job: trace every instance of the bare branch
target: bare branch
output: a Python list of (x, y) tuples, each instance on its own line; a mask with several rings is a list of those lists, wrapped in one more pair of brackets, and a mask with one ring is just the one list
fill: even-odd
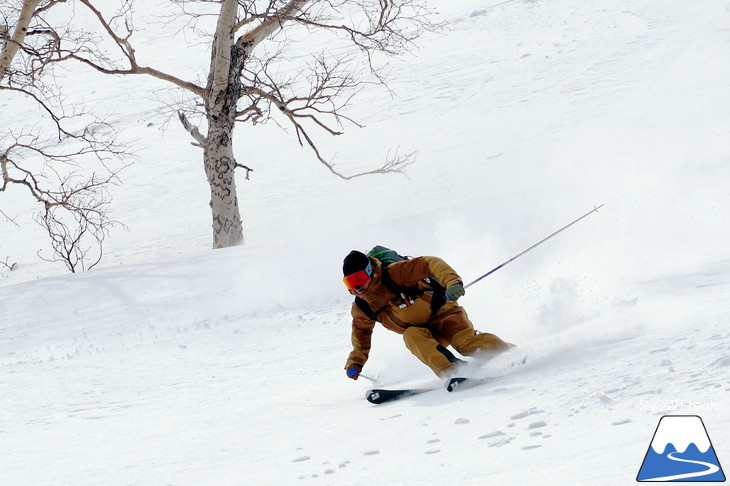
[[(312, 150), (318, 161), (336, 176), (347, 180), (364, 175), (402, 172), (414, 159), (414, 153), (403, 156), (389, 157), (383, 165), (375, 169), (347, 176), (335, 169), (335, 165), (323, 156), (304, 124), (307, 122), (334, 136), (342, 134), (343, 121), (362, 127), (357, 122), (342, 114), (342, 110), (362, 87), (363, 83), (359, 77), (359, 73), (350, 67), (348, 58), (333, 58), (320, 53), (310, 66), (310, 71), (304, 74), (304, 79), (302, 84), (309, 87), (308, 92), (299, 96), (286, 97), (283, 91), (290, 91), (298, 81), (278, 82), (268, 75), (265, 67), (257, 71), (255, 75), (247, 72), (251, 84), (243, 87), (242, 93), (247, 97), (249, 104), (248, 110), (256, 109), (259, 116), (262, 112), (260, 105), (264, 101), (274, 106), (277, 112), (283, 114), (294, 127), (300, 146), (308, 145)], [(244, 110), (239, 112), (239, 116), (251, 116)], [(269, 90), (262, 89), (265, 85)]]
[(2, 215), (5, 219), (6, 222), (14, 224), (16, 227), (20, 227), (20, 226), (15, 220), (15, 218), (12, 218), (5, 213), (4, 211), (0, 209), (0, 215)]
[[(297, 119), (300, 118), (317, 119), (312, 115), (301, 115), (287, 108), (287, 103), (282, 101), (272, 94), (260, 90), (256, 88), (248, 88), (247, 91), (252, 95), (267, 99), (277, 107), (290, 121), (294, 126), (301, 146), (304, 146), (304, 141), (312, 149), (317, 159), (321, 163), (333, 174), (343, 179), (347, 180), (366, 175), (392, 173), (400, 173), (415, 160), (415, 151), (404, 156), (400, 156), (396, 154), (387, 158), (385, 163), (379, 168), (347, 176), (336, 170), (335, 166), (332, 162), (325, 159), (305, 128)], [(341, 134), (332, 130), (320, 123), (317, 123), (333, 135)]]
[(116, 44), (129, 62), (129, 68), (125, 69), (105, 67), (97, 62), (79, 55), (75, 52), (66, 53), (60, 60), (67, 59), (73, 59), (83, 63), (105, 74), (118, 74), (122, 75), (137, 74), (145, 74), (171, 83), (177, 86), (190, 91), (199, 96), (205, 98), (207, 93), (205, 89), (191, 82), (186, 81), (174, 76), (150, 67), (139, 65), (136, 58), (136, 52), (130, 41), (133, 31), (127, 22), (126, 24), (127, 34), (123, 37), (115, 32), (111, 25), (111, 21), (106, 20), (101, 12), (93, 6), (90, 0), (78, 0), (84, 5), (96, 16), (100, 24), (110, 37)]
[(344, 175), (321, 153), (310, 132), (312, 126), (334, 136), (342, 134), (346, 123), (362, 128), (355, 120), (345, 115), (344, 110), (366, 83), (363, 70), (356, 63), (352, 54), (338, 55), (323, 53), (315, 56), (305, 72), (282, 79), (279, 59), (283, 60), (283, 45), (277, 51), (264, 53), (261, 59), (254, 56), (253, 49), (264, 39), (268, 39), (287, 22), (297, 23), (312, 31), (331, 32), (347, 39), (365, 55), (366, 69), (376, 82), (386, 87), (384, 75), (375, 62), (375, 55), (380, 53), (389, 56), (399, 55), (413, 46), (413, 41), (425, 32), (439, 28), (427, 18), (432, 12), (417, 0), (365, 0), (328, 0), (323, 2), (289, 1), (276, 8), (277, 1), (271, 0), (262, 12), (250, 12), (237, 24), (236, 29), (259, 23), (237, 39), (236, 48), (244, 49), (248, 57), (241, 69), (241, 104), (236, 114), (238, 122), (264, 123), (275, 118), (278, 112), (292, 125), (301, 146), (309, 146), (319, 161), (338, 177), (349, 179), (363, 175), (399, 172), (413, 162), (415, 154), (389, 156), (380, 168), (349, 176)]
[[(250, 55), (253, 49), (264, 40), (270, 37), (274, 32), (282, 27), (284, 22), (295, 19), (296, 14), (311, 0), (291, 0), (278, 10), (272, 12), (273, 2), (269, 5), (266, 14), (260, 17), (264, 20), (256, 27), (239, 37), (235, 46)], [(234, 32), (239, 28), (250, 22), (240, 22), (234, 28)]]
[(197, 126), (192, 125), (187, 118), (183, 111), (179, 111), (178, 116), (183, 126), (191, 135), (194, 138), (195, 142), (191, 142), (192, 145), (203, 148), (206, 143), (206, 137), (202, 135)]
[(79, 270), (89, 270), (101, 261), (103, 254), (103, 243), (112, 226), (119, 224), (108, 217), (108, 207), (110, 200), (104, 193), (100, 193), (99, 188), (111, 182), (109, 179), (105, 180), (93, 176), (90, 180), (80, 184), (73, 184), (69, 178), (62, 181), (61, 191), (71, 204), (45, 206), (45, 211), (37, 216), (36, 220), (47, 230), (54, 253), (52, 258), (43, 257), (38, 251), (39, 258), (51, 262), (62, 262), (72, 274)]
[[(0, 153), (1, 194), (12, 185), (23, 187), (42, 208), (35, 218), (48, 232), (54, 256), (50, 261), (62, 261), (71, 272), (81, 269), (88, 269), (97, 264), (103, 254), (102, 245), (111, 227), (120, 224), (108, 217), (108, 207), (111, 201), (107, 187), (118, 182), (118, 174), (126, 165), (113, 169), (108, 162), (108, 158), (124, 159), (131, 155), (116, 144), (113, 139), (98, 138), (97, 130), (105, 124), (87, 125), (80, 133), (63, 138), (60, 144), (51, 140), (43, 141), (38, 135), (28, 134), (15, 137), (13, 142)], [(101, 172), (93, 172), (87, 176), (82, 175), (80, 161), (92, 157), (98, 160)]]
[(396, 155), (392, 157), (388, 157), (385, 163), (378, 168), (368, 171), (366, 171), (347, 176), (336, 170), (333, 162), (325, 160), (314, 142), (301, 124), (294, 119), (294, 117), (290, 117), (291, 122), (294, 123), (300, 143), (303, 147), (302, 136), (315, 154), (320, 163), (324, 165), (331, 173), (345, 180), (349, 180), (355, 178), (367, 175), (393, 173), (402, 173), (405, 168), (415, 160), (415, 152), (402, 156)]
[(236, 168), (240, 168), (246, 171), (246, 172), (245, 176), (246, 180), (250, 180), (250, 173), (253, 172), (253, 169), (245, 165), (236, 162), (235, 165)]
[(59, 141), (63, 138), (72, 138), (74, 134), (66, 130), (62, 123), (63, 120), (82, 115), (81, 113), (77, 113), (70, 116), (60, 115), (44, 100), (38, 95), (25, 89), (13, 87), (0, 86), (0, 91), (5, 90), (18, 92), (32, 99), (48, 116), (53, 122), (57, 130)]
[(358, 0), (339, 0), (337, 7), (350, 10), (350, 17), (356, 19), (347, 24), (341, 22), (337, 23), (338, 18), (330, 12), (339, 10), (330, 2), (322, 3), (313, 3), (303, 15), (295, 16), (292, 20), (311, 28), (342, 33), (368, 56), (369, 61), (372, 66), (372, 53), (381, 52), (391, 56), (397, 56), (414, 46), (414, 41), (425, 32), (437, 30), (439, 26), (430, 22), (430, 15), (434, 12), (418, 0), (378, 0), (377, 4)]
[(4, 261), (0, 261), (0, 265), (7, 268), (8, 270), (12, 271), (16, 268), (17, 264), (17, 262), (9, 263), (10, 257), (6, 257)]
[(35, 16), (38, 16), (53, 7), (60, 4), (67, 3), (67, 0), (49, 0), (47, 4), (37, 9), (34, 13)]
[(239, 6), (241, 13), (238, 17), (242, 19), (232, 28), (234, 33), (246, 26), (257, 21), (263, 22), (268, 18), (273, 16), (276, 9), (277, 0), (270, 0), (260, 11), (258, 2), (244, 2), (243, 4), (239, 3)]

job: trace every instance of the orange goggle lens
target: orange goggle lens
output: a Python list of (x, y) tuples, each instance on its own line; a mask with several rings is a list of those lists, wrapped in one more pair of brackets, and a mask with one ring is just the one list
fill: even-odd
[(372, 264), (370, 262), (364, 270), (360, 270), (347, 276), (343, 278), (343, 282), (347, 289), (353, 291), (366, 286), (370, 279), (373, 272)]

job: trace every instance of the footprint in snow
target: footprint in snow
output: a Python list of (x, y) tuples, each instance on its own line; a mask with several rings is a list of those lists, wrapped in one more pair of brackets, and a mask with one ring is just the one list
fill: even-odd
[(609, 404), (613, 403), (613, 400), (611, 398), (604, 394), (599, 394), (598, 399), (599, 397), (600, 402), (605, 404)]
[(524, 446), (520, 449), (525, 450), (529, 450), (539, 448), (543, 446), (541, 445), (531, 445), (527, 446)]
[(649, 351), (649, 354), (653, 354), (666, 352), (670, 350), (672, 348), (668, 347), (662, 347), (664, 348), (660, 348), (652, 350)]
[(524, 418), (535, 414), (544, 413), (543, 411), (536, 408), (532, 408), (532, 409), (527, 410), (511, 416), (510, 419), (512, 420), (516, 420)]
[(506, 437), (498, 441), (493, 442), (489, 444), (488, 443), (488, 447), (501, 447), (507, 445), (511, 443), (513, 439), (512, 437)]
[(485, 434), (484, 434), (478, 437), (479, 440), (487, 439), (502, 436), (506, 435), (501, 431), (495, 431)]
[(629, 418), (628, 418), (621, 420), (612, 422), (612, 425), (615, 426), (627, 424), (632, 422), (633, 421)]

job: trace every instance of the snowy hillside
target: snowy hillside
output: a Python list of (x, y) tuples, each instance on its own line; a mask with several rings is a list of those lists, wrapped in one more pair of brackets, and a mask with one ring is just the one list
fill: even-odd
[[(154, 94), (136, 98), (130, 89), (145, 80), (87, 77), (74, 95), (100, 102), (140, 150), (138, 163), (126, 170), (114, 196), (114, 216), (129, 227), (111, 234), (104, 263), (89, 273), (70, 275), (37, 259), (31, 218), (20, 228), (0, 220), (0, 258), (10, 255), (18, 269), (0, 269), (0, 485), (240, 485), (633, 484), (661, 416), (668, 414), (701, 415), (721, 465), (730, 464), (730, 232), (728, 220), (730, 173), (730, 62), (730, 4), (723, 0), (692, 2), (618, 1), (600, 4), (570, 0), (484, 2), (457, 0), (438, 7), (448, 32), (424, 37), (418, 52), (393, 63), (391, 86), (397, 97), (373, 88), (352, 104), (352, 116), (368, 126), (320, 143), (348, 173), (376, 164), (391, 150), (418, 151), (417, 161), (405, 176), (373, 177), (345, 182), (330, 176), (294, 138), (273, 126), (245, 128), (236, 133), (239, 160), (255, 168), (252, 181), (240, 181), (246, 246), (212, 252), (207, 191), (198, 151), (181, 128), (154, 116)], [(478, 329), (496, 333), (519, 348), (486, 366), (482, 373), (501, 376), (493, 383), (450, 394), (441, 389), (376, 407), (363, 399), (372, 382), (347, 380), (342, 368), (349, 349), (349, 296), (341, 284), (341, 259), (350, 251), (384, 243), (410, 255), (440, 255), (469, 282), (602, 202), (606, 207), (468, 290), (461, 302)], [(400, 337), (378, 327), (366, 372), (384, 386), (437, 385), (435, 377), (406, 350)], [(0, 198), (5, 213), (23, 215), (30, 203), (14, 193)], [(165, 34), (149, 29), (150, 52), (172, 52)], [(193, 55), (168, 58), (169, 68), (188, 73)], [(24, 107), (1, 100), (2, 112), (19, 113)], [(524, 355), (527, 364), (508, 368), (507, 363)]]

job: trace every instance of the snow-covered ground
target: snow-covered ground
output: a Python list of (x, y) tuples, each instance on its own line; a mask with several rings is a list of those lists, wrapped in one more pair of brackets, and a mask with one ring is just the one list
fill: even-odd
[[(123, 185), (114, 189), (114, 216), (129, 227), (111, 234), (104, 263), (90, 272), (73, 275), (36, 259), (36, 229), (22, 216), (30, 204), (19, 191), (1, 195), (1, 208), (24, 226), (0, 222), (0, 258), (19, 262), (15, 271), (0, 270), (0, 485), (214, 485), (633, 484), (662, 414), (701, 415), (721, 464), (730, 463), (730, 232), (730, 95), (730, 4), (724, 0), (693, 2), (539, 0), (485, 3), (456, 0), (438, 8), (449, 32), (425, 37), (418, 52), (393, 63), (391, 86), (397, 97), (377, 89), (365, 91), (351, 114), (368, 127), (320, 143), (345, 173), (377, 164), (391, 150), (418, 151), (417, 163), (404, 176), (372, 177), (345, 182), (330, 176), (294, 138), (273, 126), (245, 128), (235, 135), (239, 160), (255, 169), (252, 180), (239, 182), (247, 245), (211, 252), (207, 191), (198, 151), (174, 122), (162, 133), (153, 93), (134, 95), (130, 87), (161, 88), (141, 79), (89, 78), (74, 88), (90, 102), (101, 101), (139, 149), (139, 161), (123, 173)], [(370, 382), (347, 380), (342, 369), (349, 349), (349, 296), (340, 283), (341, 260), (350, 250), (384, 243), (410, 255), (441, 255), (469, 282), (580, 215), (605, 202), (605, 208), (471, 288), (462, 301), (476, 327), (516, 343), (527, 364), (507, 369), (508, 355), (488, 365), (484, 372), (504, 375), (494, 383), (450, 394), (439, 390), (376, 407), (363, 400)], [(435, 377), (405, 349), (399, 336), (378, 328), (366, 373), (378, 377), (379, 385), (435, 384)], [(163, 32), (148, 30), (149, 51), (180, 52), (165, 61), (170, 69), (188, 73), (193, 56), (171, 49)], [(22, 106), (1, 100), (2, 112), (22, 111)]]

